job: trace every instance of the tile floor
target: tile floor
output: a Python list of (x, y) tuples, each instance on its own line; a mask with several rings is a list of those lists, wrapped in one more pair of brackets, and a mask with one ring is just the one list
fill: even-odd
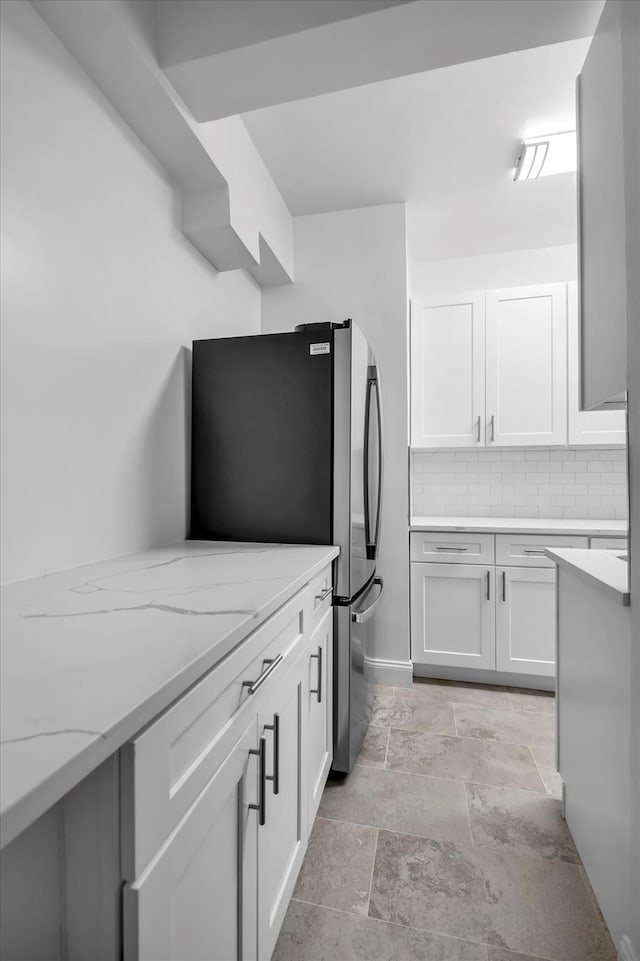
[(560, 810), (560, 780), (554, 769), (554, 696), (536, 692), (440, 681), (415, 681), (411, 689), (377, 687), (372, 721), (357, 765), (348, 777), (328, 780), (307, 852), (272, 961), (585, 961), (615, 961), (615, 953)]

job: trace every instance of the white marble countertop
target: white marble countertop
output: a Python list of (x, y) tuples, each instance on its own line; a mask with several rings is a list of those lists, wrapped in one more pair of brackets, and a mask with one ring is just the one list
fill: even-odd
[(549, 548), (546, 553), (560, 568), (566, 566), (572, 569), (599, 587), (613, 594), (623, 606), (629, 606), (630, 602), (628, 562), (623, 557), (627, 552), (614, 550), (578, 549), (567, 548), (554, 550)]
[(331, 547), (186, 541), (164, 548), (131, 555), (4, 586), (2, 605), (0, 764), (0, 844), (8, 843), (198, 679), (337, 556), (339, 548)]
[(565, 535), (607, 536), (627, 537), (628, 523), (624, 520), (536, 518), (490, 517), (419, 516), (418, 516), (411, 516), (410, 521), (410, 531), (432, 530), (513, 533), (532, 534), (549, 533)]

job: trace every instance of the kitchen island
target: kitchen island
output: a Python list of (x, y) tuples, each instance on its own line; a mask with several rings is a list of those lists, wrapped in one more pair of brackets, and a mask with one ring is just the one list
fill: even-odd
[[(69, 875), (74, 862), (60, 860), (56, 848), (66, 830), (64, 842), (83, 844), (89, 852), (85, 870), (109, 875), (102, 925), (109, 929), (94, 957), (120, 956), (121, 932), (112, 930), (120, 908), (115, 902), (123, 879), (117, 849), (123, 842), (120, 829), (122, 748), (175, 703), (195, 703), (203, 682), (228, 671), (227, 690), (233, 672), (228, 666), (253, 644), (253, 661), (242, 666), (252, 681), (260, 672), (262, 645), (284, 636), (269, 627), (291, 606), (287, 644), (295, 651), (320, 616), (329, 625), (331, 564), (339, 549), (326, 547), (185, 541), (169, 546), (5, 586), (2, 627), (2, 775), (1, 814), (4, 884), (3, 918), (13, 920), (3, 930), (3, 957), (22, 923), (25, 957), (79, 957), (95, 932), (65, 934), (66, 948), (47, 941), (52, 931), (69, 920), (70, 904), (50, 904), (47, 876), (57, 891), (58, 871), (67, 872), (66, 895), (75, 900), (74, 915), (83, 910), (100, 924), (100, 900), (105, 898), (105, 884), (88, 906), (91, 893), (84, 877)], [(39, 905), (16, 907), (21, 883), (31, 884), (30, 864), (40, 872)], [(180, 786), (194, 780), (206, 751), (190, 759), (189, 778), (183, 771)], [(248, 690), (237, 681), (243, 699), (236, 698), (232, 710), (247, 717)], [(321, 604), (312, 601), (316, 583), (325, 585)], [(142, 780), (131, 805), (140, 802)], [(199, 714), (189, 722), (196, 731)], [(217, 733), (213, 727), (206, 735), (210, 740)], [(172, 798), (181, 792), (172, 784)], [(76, 937), (77, 953), (69, 946)]]
[(629, 840), (631, 832), (630, 781), (631, 740), (631, 631), (628, 562), (623, 552), (567, 549), (546, 552), (558, 567), (558, 659), (557, 730), (558, 768), (564, 784), (564, 813), (583, 864), (615, 943), (628, 935), (637, 905), (633, 903)]

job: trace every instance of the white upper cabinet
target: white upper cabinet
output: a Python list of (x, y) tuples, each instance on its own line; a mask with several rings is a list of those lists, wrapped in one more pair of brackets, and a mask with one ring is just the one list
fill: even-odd
[(478, 292), (445, 297), (413, 300), (411, 307), (411, 447), (484, 447), (484, 376), (485, 358), (484, 293)]
[[(582, 364), (581, 407), (588, 410), (619, 397), (627, 386), (627, 297), (628, 271), (637, 271), (637, 264), (626, 263), (626, 227), (625, 178), (638, 176), (625, 167), (625, 138), (636, 136), (638, 107), (632, 60), (638, 56), (632, 42), (627, 49), (622, 40), (627, 20), (633, 20), (635, 4), (614, 0), (608, 0), (604, 7), (577, 83), (578, 179), (578, 233)], [(625, 75), (629, 86), (629, 98), (625, 96)]]
[(577, 285), (569, 282), (568, 290), (568, 444), (577, 445), (625, 444), (626, 440), (625, 411), (621, 410), (580, 411), (580, 369), (579, 322), (577, 304)]
[(490, 291), (486, 292), (486, 446), (546, 446), (567, 443), (566, 407), (567, 383), (566, 326), (566, 284), (554, 284)]
[(567, 444), (567, 284), (529, 286), (412, 300), (411, 318), (411, 447), (416, 448), (538, 446)]

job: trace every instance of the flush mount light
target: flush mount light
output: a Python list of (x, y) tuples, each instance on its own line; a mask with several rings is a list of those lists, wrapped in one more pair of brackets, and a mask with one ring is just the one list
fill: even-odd
[(514, 177), (514, 181), (538, 179), (539, 177), (574, 171), (577, 169), (576, 155), (576, 131), (568, 131), (561, 133), (529, 138), (523, 142), (516, 162)]

